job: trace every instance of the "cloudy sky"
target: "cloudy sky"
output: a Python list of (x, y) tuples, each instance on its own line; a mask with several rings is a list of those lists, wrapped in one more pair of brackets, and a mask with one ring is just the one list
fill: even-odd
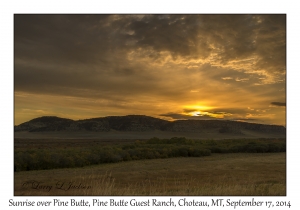
[(15, 125), (40, 116), (55, 116), (69, 118), (74, 120), (116, 115), (142, 114), (168, 120), (185, 119), (205, 119), (236, 120), (259, 123), (285, 125), (286, 117), (286, 15), (14, 15), (14, 109)]

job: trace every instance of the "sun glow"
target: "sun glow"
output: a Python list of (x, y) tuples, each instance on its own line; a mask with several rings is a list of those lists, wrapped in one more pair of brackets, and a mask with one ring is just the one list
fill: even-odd
[(196, 111), (188, 113), (192, 116), (197, 116), (201, 115), (201, 112), (199, 111)]
[(215, 107), (212, 107), (204, 105), (190, 105), (182, 107), (184, 108), (184, 112), (183, 114), (191, 116), (196, 116), (194, 117), (201, 116), (208, 116), (212, 114), (213, 113), (209, 113), (208, 110), (210, 110), (214, 108)]
[(188, 106), (184, 106), (184, 114), (188, 116), (199, 117), (204, 117), (217, 118), (222, 119), (226, 116), (230, 116), (233, 114), (222, 112), (216, 112), (212, 111), (217, 107), (208, 106), (204, 105), (190, 105)]
[(187, 105), (189, 106), (184, 106), (184, 109), (187, 110), (195, 110), (193, 111), (198, 110), (196, 111), (200, 110), (198, 111), (203, 110), (210, 110), (216, 107), (207, 106), (203, 105)]

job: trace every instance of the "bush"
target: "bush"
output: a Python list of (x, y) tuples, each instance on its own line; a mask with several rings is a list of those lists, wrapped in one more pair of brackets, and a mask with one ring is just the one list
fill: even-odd
[(235, 139), (233, 140), (198, 140), (196, 141), (187, 139), (183, 137), (174, 137), (170, 139), (160, 139), (155, 137), (145, 141), (137, 141), (131, 144), (113, 146), (77, 148), (79, 147), (63, 149), (30, 149), (26, 150), (22, 149), (15, 149), (14, 156), (14, 171), (35, 170), (59, 168), (81, 167), (94, 164), (109, 163), (113, 163), (123, 161), (160, 158), (181, 157), (198, 157), (210, 155), (212, 153), (230, 153), (245, 152), (254, 153), (277, 152), (286, 152), (286, 143), (285, 139), (275, 139), (271, 140), (267, 139), (251, 140), (242, 139), (240, 140)]

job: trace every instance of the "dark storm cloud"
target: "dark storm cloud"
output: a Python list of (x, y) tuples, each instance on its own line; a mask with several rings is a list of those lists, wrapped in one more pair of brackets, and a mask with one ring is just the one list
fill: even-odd
[[(196, 57), (198, 56), (203, 57), (207, 57), (210, 53), (210, 48), (208, 44), (207, 40), (199, 41), (199, 35), (201, 27), (202, 21), (203, 23), (201, 16), (183, 15), (153, 15), (149, 16), (145, 16), (142, 20), (138, 21), (134, 21), (129, 25), (129, 29), (135, 32), (133, 35), (134, 39), (137, 40), (137, 45), (140, 47), (146, 47), (154, 49), (154, 51), (169, 51), (175, 59), (178, 55), (182, 56)], [(197, 50), (200, 46), (201, 51)]]
[(135, 32), (132, 37), (136, 40), (139, 47), (148, 47), (158, 51), (169, 50), (175, 59), (179, 55), (184, 57), (195, 58), (206, 58), (213, 52), (213, 48), (218, 50), (218, 58), (222, 63), (226, 63), (234, 59), (242, 59), (251, 56), (258, 55), (259, 59), (257, 63), (256, 69), (260, 69), (263, 67), (271, 72), (271, 70), (281, 72), (285, 72), (285, 51), (286, 43), (285, 39), (286, 25), (286, 15), (177, 15), (155, 16), (146, 16), (141, 20), (137, 21), (133, 21), (128, 26), (129, 29)]
[(147, 84), (152, 80), (152, 76), (146, 73), (138, 66), (130, 64), (124, 57), (124, 51), (128, 35), (122, 33), (124, 21), (117, 21), (119, 25), (115, 26), (116, 23), (112, 20), (114, 16), (104, 15), (94, 15), (90, 16), (80, 15), (15, 15), (15, 91), (26, 91), (38, 93), (71, 94), (67, 90), (74, 87), (72, 95), (80, 94), (74, 89), (89, 89), (92, 91), (100, 93), (108, 92), (108, 94), (117, 93), (138, 93), (144, 91), (154, 84)]
[[(60, 63), (71, 62), (80, 63), (100, 61), (101, 62), (105, 52), (113, 45), (109, 45), (109, 35), (107, 30), (101, 30), (102, 25), (101, 23), (108, 17), (103, 15), (98, 15), (96, 21), (93, 17), (77, 15), (15, 15), (14, 24), (15, 22), (15, 57), (18, 58), (29, 59), (32, 61), (56, 62)], [(97, 24), (98, 28), (94, 30), (93, 25)]]
[(285, 102), (271, 102), (271, 105), (280, 106), (284, 106), (285, 108), (286, 104)]
[(193, 15), (170, 15), (160, 19), (160, 16), (147, 16), (140, 21), (133, 22), (128, 26), (131, 30), (135, 31), (134, 38), (138, 40), (138, 46), (144, 46), (151, 47), (157, 51), (168, 50), (176, 57), (178, 55), (192, 57), (194, 56), (204, 58), (210, 55), (213, 47), (219, 50), (219, 59), (224, 63), (237, 58), (241, 59), (246, 58), (252, 55), (259, 55), (259, 67), (277, 68), (279, 70), (283, 71), (285, 67), (285, 44), (286, 20), (285, 15)]
[[(21, 90), (29, 84), (39, 89), (41, 83), (47, 81), (47, 85), (60, 86), (67, 86), (76, 81), (77, 87), (100, 88), (106, 87), (110, 88), (114, 86), (114, 77), (130, 77), (128, 83), (148, 77), (151, 81), (151, 74), (141, 66), (134, 65), (126, 57), (126, 52), (142, 49), (148, 50), (148, 57), (155, 60), (161, 57), (161, 52), (168, 51), (175, 60), (180, 56), (184, 58), (207, 58), (212, 52), (213, 48), (219, 51), (217, 58), (220, 62), (225, 63), (237, 58), (241, 59), (254, 54), (260, 56), (256, 69), (263, 67), (268, 70), (283, 71), (285, 64), (285, 15), (144, 15), (138, 16), (134, 15), (15, 15), (14, 25), (15, 41), (15, 80), (16, 90)], [(101, 83), (107, 83), (111, 80), (112, 85), (104, 85), (99, 87), (99, 81), (94, 80), (95, 77), (105, 78), (105, 82), (100, 79)], [(137, 92), (140, 88), (134, 88)]]
[[(212, 42), (219, 46), (219, 48), (224, 51), (220, 55), (222, 62), (227, 62), (234, 58), (241, 59), (254, 55), (258, 55), (259, 59), (257, 64), (256, 69), (265, 68), (270, 71), (273, 70), (281, 72), (285, 71), (286, 31), (286, 15), (247, 15), (239, 16), (237, 15), (221, 16), (210, 16), (207, 31), (214, 34), (212, 37)], [(217, 24), (212, 24), (214, 22)]]

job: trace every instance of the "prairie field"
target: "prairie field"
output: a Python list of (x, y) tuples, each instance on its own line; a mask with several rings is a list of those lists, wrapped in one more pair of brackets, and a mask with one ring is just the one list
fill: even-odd
[(152, 159), (125, 161), (114, 163), (108, 163), (75, 168), (69, 168), (42, 170), (21, 171), (14, 173), (14, 195), (19, 196), (23, 195), (46, 196), (70, 195), (91, 196), (101, 195), (105, 196), (124, 195), (142, 195), (146, 196), (151, 195), (179, 195), (186, 196), (190, 195), (205, 196), (220, 195), (231, 196), (282, 196), (286, 195), (286, 152), (279, 152), (277, 153), (229, 153), (223, 154), (217, 153), (213, 153), (209, 156), (195, 157), (183, 157), (159, 159)]

